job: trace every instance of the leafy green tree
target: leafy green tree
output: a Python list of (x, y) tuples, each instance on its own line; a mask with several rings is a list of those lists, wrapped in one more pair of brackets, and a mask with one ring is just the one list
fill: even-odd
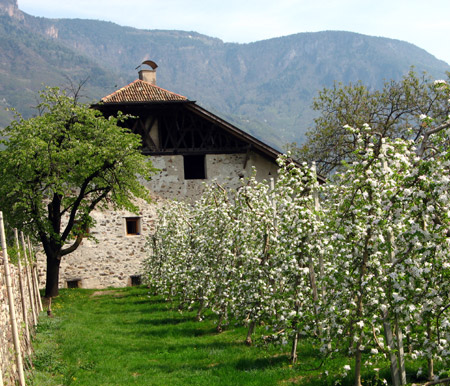
[(360, 82), (348, 85), (336, 84), (330, 89), (323, 89), (313, 103), (313, 109), (320, 113), (315, 120), (315, 125), (307, 134), (307, 142), (293, 151), (296, 157), (307, 162), (316, 161), (319, 173), (325, 175), (334, 171), (341, 165), (342, 161), (353, 161), (355, 156), (353, 152), (357, 145), (357, 136), (346, 130), (346, 126), (362, 128), (365, 123), (369, 126), (373, 132), (383, 137), (411, 139), (419, 143), (423, 138), (428, 126), (424, 123), (423, 116), (430, 116), (434, 118), (434, 127), (446, 121), (449, 113), (449, 106), (446, 94), (438, 84), (425, 75), (420, 77), (411, 70), (402, 80), (398, 81), (391, 80), (386, 82), (381, 90), (371, 90)]
[(150, 161), (140, 153), (140, 137), (119, 126), (126, 117), (122, 116), (105, 118), (102, 114), (56, 88), (47, 88), (40, 93), (39, 116), (25, 120), (19, 115), (3, 133), (9, 139), (1, 141), (5, 148), (0, 153), (0, 207), (10, 225), (27, 231), (39, 240), (46, 254), (47, 269), (45, 297), (58, 296), (58, 283), (61, 258), (77, 249), (86, 234), (85, 230), (93, 223), (91, 212), (96, 208), (124, 208), (131, 211), (137, 211), (136, 198), (148, 199), (148, 192), (142, 184), (142, 178), (148, 178), (154, 170)]

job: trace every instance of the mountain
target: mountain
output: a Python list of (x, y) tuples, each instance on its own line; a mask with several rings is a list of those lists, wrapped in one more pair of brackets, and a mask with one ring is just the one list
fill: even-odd
[[(380, 87), (385, 79), (398, 79), (414, 66), (417, 72), (425, 71), (435, 78), (442, 78), (450, 66), (417, 47), (403, 41), (339, 31), (328, 31), (313, 33), (303, 33), (246, 44), (229, 43), (194, 32), (155, 30), (141, 30), (101, 21), (74, 19), (52, 19), (30, 16), (18, 9), (16, 0), (0, 0), (0, 106), (14, 106), (27, 117), (34, 113), (31, 107), (35, 103), (37, 90), (41, 89), (43, 84), (65, 86), (71, 80), (76, 83), (89, 77), (85, 94), (94, 101), (137, 78), (135, 67), (147, 59), (154, 60), (159, 66), (157, 73), (157, 85), (184, 95), (268, 143), (278, 147), (290, 141), (302, 142), (305, 130), (311, 125), (314, 114), (310, 107), (313, 98), (321, 88), (331, 86), (335, 81), (346, 83), (360, 80), (374, 88)], [(2, 110), (0, 114), (0, 125), (5, 125), (12, 116)]]

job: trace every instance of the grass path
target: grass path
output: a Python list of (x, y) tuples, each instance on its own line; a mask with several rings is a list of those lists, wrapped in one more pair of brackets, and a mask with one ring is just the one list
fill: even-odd
[[(74, 385), (112, 385), (116, 386), (135, 385), (280, 385), (296, 384), (301, 385), (332, 385), (337, 381), (335, 377), (349, 360), (341, 357), (328, 362), (318, 370), (313, 371), (321, 362), (317, 350), (308, 345), (300, 347), (299, 364), (294, 367), (290, 365), (287, 352), (289, 347), (272, 346), (248, 347), (243, 344), (247, 329), (233, 327), (220, 334), (216, 333), (213, 314), (200, 323), (194, 320), (195, 312), (178, 313), (172, 304), (164, 302), (161, 298), (148, 296), (146, 288), (134, 287), (112, 290), (99, 291), (78, 289), (62, 290), (60, 296), (53, 301), (54, 319), (42, 315), (35, 341), (34, 369), (28, 384), (37, 386)], [(345, 378), (341, 384), (350, 384), (350, 378)], [(366, 384), (376, 385), (373, 381), (367, 379)], [(326, 369), (330, 375), (324, 375)]]

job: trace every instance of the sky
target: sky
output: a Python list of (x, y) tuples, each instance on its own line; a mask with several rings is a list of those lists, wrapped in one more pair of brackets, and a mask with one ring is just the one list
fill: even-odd
[(350, 31), (373, 36), (379, 36), (406, 41), (426, 50), (437, 58), (450, 63), (450, 0), (444, 0), (204, 0), (33, 0), (18, 0), (19, 9), (31, 15), (52, 18), (78, 18), (111, 21), (123, 26), (129, 26), (141, 29), (156, 29), (193, 31), (223, 40), (225, 42), (246, 43), (304, 32), (314, 32), (328, 30)]

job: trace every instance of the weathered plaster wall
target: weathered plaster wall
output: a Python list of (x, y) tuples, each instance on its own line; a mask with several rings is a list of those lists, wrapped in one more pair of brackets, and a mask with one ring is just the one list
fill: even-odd
[[(130, 236), (126, 234), (125, 222), (127, 217), (133, 217), (137, 215), (123, 211), (97, 211), (92, 214), (97, 224), (89, 232), (98, 242), (91, 240), (84, 240), (82, 245), (74, 252), (69, 255), (63, 257), (60, 269), (60, 288), (68, 287), (68, 282), (78, 281), (79, 286), (85, 288), (98, 288), (130, 286), (131, 276), (138, 275), (142, 272), (142, 264), (147, 256), (147, 241), (149, 235), (153, 233), (157, 219), (157, 206), (165, 199), (171, 199), (193, 201), (199, 197), (205, 184), (214, 180), (223, 186), (235, 188), (239, 186), (239, 181), (242, 177), (249, 176), (253, 173), (253, 166), (256, 167), (258, 180), (274, 178), (277, 174), (277, 167), (274, 162), (254, 152), (244, 154), (210, 154), (205, 157), (207, 179), (189, 180), (184, 179), (183, 155), (161, 156), (151, 157), (154, 166), (161, 171), (146, 184), (154, 200), (151, 205), (141, 201), (138, 204), (141, 209), (138, 216), (141, 226), (141, 231), (139, 235)], [(45, 283), (45, 257), (39, 253), (39, 260), (41, 283)]]
[(184, 180), (184, 174), (183, 155), (163, 156), (155, 156), (151, 158), (155, 167), (161, 170), (147, 185), (150, 191), (162, 196), (165, 198), (191, 201), (199, 197), (202, 191), (205, 182), (216, 181), (223, 186), (234, 188), (238, 187), (240, 179), (251, 175), (253, 171), (252, 167), (256, 167), (258, 180), (275, 178), (277, 174), (277, 167), (275, 163), (254, 152), (234, 154), (209, 154), (205, 156), (206, 170), (206, 180), (201, 179), (195, 180)]
[[(2, 254), (0, 251), (0, 366), (3, 377), (3, 381), (5, 385), (15, 385), (18, 379), (15, 352), (10, 318), (9, 305), (7, 291), (5, 274)], [(26, 317), (30, 326), (33, 324), (28, 287), (24, 285), (25, 293), (25, 298), (26, 310), (30, 311), (24, 316), (22, 309), (18, 269), (14, 265), (10, 264), (10, 269), (16, 314), (17, 322), (21, 344), (22, 353), (26, 353), (30, 346), (26, 343), (24, 328), (24, 318)]]

